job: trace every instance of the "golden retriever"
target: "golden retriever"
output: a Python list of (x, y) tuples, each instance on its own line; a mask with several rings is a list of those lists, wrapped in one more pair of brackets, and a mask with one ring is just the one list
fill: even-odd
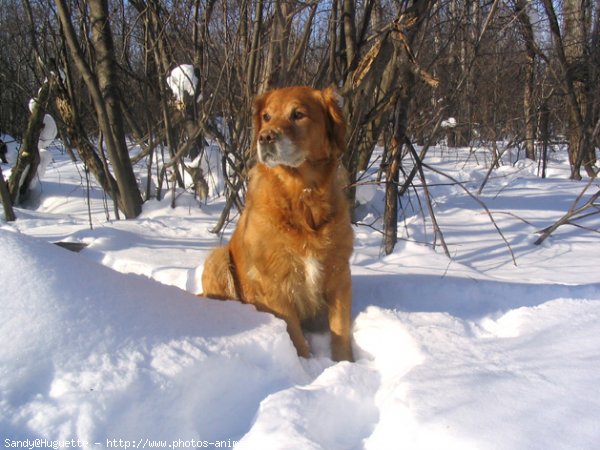
[(308, 358), (310, 351), (301, 327), (311, 322), (327, 322), (331, 335), (332, 358), (336, 360), (352, 360), (351, 333), (351, 280), (349, 262), (353, 249), (353, 237), (348, 200), (343, 190), (347, 183), (347, 175), (340, 162), (345, 146), (346, 125), (338, 102), (338, 95), (333, 89), (317, 90), (306, 87), (289, 87), (268, 92), (255, 99), (253, 113), (253, 147), (257, 151), (258, 163), (250, 170), (246, 204), (229, 244), (216, 249), (206, 259), (202, 279), (204, 296), (221, 299), (237, 299), (254, 305), (260, 310), (270, 312), (286, 321), (289, 334), (298, 354)]

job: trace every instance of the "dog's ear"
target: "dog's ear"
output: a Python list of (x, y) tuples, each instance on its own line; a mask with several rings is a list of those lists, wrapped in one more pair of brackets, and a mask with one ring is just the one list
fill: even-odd
[(342, 155), (346, 149), (346, 122), (342, 112), (343, 102), (343, 98), (337, 91), (335, 88), (329, 87), (322, 91), (322, 95), (328, 118), (328, 131), (329, 137), (335, 148), (335, 156), (338, 157)]

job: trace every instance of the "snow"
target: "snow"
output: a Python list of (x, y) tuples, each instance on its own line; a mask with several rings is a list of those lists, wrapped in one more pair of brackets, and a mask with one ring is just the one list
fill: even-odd
[(358, 182), (356, 188), (355, 201), (360, 205), (368, 205), (372, 204), (378, 193), (377, 184), (372, 181), (368, 179), (365, 182), (361, 181), (363, 177), (366, 173), (366, 171), (360, 171), (357, 177)]
[(52, 143), (56, 137), (58, 132), (56, 123), (51, 115), (45, 114), (43, 121), (43, 127), (40, 133), (38, 144), (39, 148), (45, 149), (49, 147)]
[[(38, 147), (41, 149), (45, 149), (50, 146), (58, 134), (58, 130), (56, 122), (50, 114), (45, 114), (43, 119), (43, 123), (38, 143)], [(32, 112), (37, 102), (37, 99), (31, 98), (28, 104), (29, 111)]]
[[(481, 207), (460, 188), (441, 175), (427, 170), (427, 181), (435, 199), (434, 208), (452, 258), (448, 260), (439, 245), (432, 247), (433, 231), (414, 194), (402, 201), (405, 211), (395, 252), (383, 257), (380, 231), (383, 191), (373, 183), (375, 167), (363, 174), (358, 213), (363, 224), (355, 227), (356, 242), (353, 258), (353, 335), (356, 363), (335, 363), (329, 359), (327, 335), (309, 335), (314, 354), (310, 359), (297, 358), (283, 322), (248, 305), (200, 298), (202, 265), (208, 252), (231, 234), (232, 225), (219, 237), (208, 232), (220, 215), (224, 199), (213, 194), (207, 203), (198, 203), (191, 194), (177, 192), (177, 208), (170, 209), (171, 199), (148, 201), (140, 218), (127, 221), (107, 220), (102, 193), (92, 180), (89, 206), (93, 227), (89, 227), (85, 174), (54, 145), (47, 150), (51, 157), (27, 205), (16, 209), (18, 221), (7, 224), (0, 215), (0, 246), (2, 253), (0, 284), (0, 441), (7, 447), (38, 438), (49, 447), (77, 439), (85, 448), (148, 447), (267, 449), (592, 449), (600, 441), (600, 397), (596, 393), (600, 370), (600, 273), (597, 269), (599, 251), (598, 216), (587, 217), (582, 227), (562, 226), (541, 246), (533, 245), (538, 231), (561, 217), (587, 183), (568, 180), (568, 164), (563, 153), (553, 153), (547, 179), (537, 178), (537, 166), (506, 153), (503, 166), (493, 172), (479, 198), (484, 201), (515, 255), (515, 266), (508, 248)], [(441, 147), (432, 150), (426, 161), (465, 183), (475, 193), (484, 179), (490, 155), (486, 148), (452, 150)], [(52, 244), (58, 240), (88, 244), (80, 253), (69, 252)], [(15, 143), (10, 143), (8, 161), (15, 161)], [(596, 181), (588, 193), (599, 189)]]
[(182, 64), (173, 69), (167, 79), (167, 83), (176, 99), (183, 102), (184, 100), (184, 93), (188, 93), (193, 99), (195, 96), (198, 79), (194, 72), (194, 68), (193, 65), (186, 64)]
[(453, 117), (449, 117), (451, 118), (446, 119), (441, 122), (441, 127), (444, 128), (454, 128), (457, 126), (457, 122), (455, 118)]

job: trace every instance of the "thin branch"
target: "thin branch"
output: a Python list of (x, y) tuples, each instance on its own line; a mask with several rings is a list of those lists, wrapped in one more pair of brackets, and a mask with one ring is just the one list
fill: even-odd
[(577, 215), (590, 208), (599, 206), (595, 203), (600, 197), (600, 190), (590, 197), (582, 206), (578, 207), (577, 206), (584, 194), (595, 180), (591, 178), (572, 204), (568, 211), (552, 225), (540, 231), (541, 235), (535, 242), (535, 245), (540, 245), (557, 229), (561, 226), (567, 224), (572, 224), (571, 221), (587, 217), (587, 215), (577, 217)]
[(484, 209), (494, 227), (504, 242), (511, 256), (514, 265), (517, 266), (516, 258), (512, 249), (508, 241), (500, 229), (495, 220), (491, 212), (484, 202), (482, 201), (473, 194), (461, 183), (450, 175), (424, 163), (422, 163), (422, 166), (432, 171), (453, 181), (459, 186), (477, 203)]
[(435, 241), (438, 236), (440, 238), (441, 244), (447, 257), (451, 259), (451, 256), (447, 246), (442, 232), (437, 221), (433, 208), (431, 200), (431, 196), (426, 183), (426, 178), (422, 169), (423, 165), (414, 147), (410, 141), (406, 138), (406, 142), (415, 160), (415, 164), (418, 169), (420, 178), (421, 178), (426, 198), (428, 211), (431, 218), (434, 231), (434, 247), (435, 245)]

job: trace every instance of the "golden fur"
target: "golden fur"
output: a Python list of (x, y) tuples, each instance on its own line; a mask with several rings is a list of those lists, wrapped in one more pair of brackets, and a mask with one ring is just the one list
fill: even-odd
[(332, 336), (332, 357), (337, 360), (352, 360), (350, 328), (351, 314), (351, 282), (349, 262), (353, 247), (353, 239), (348, 202), (342, 189), (347, 183), (345, 171), (339, 162), (345, 147), (345, 124), (334, 90), (319, 91), (306, 87), (291, 87), (268, 92), (255, 99), (253, 115), (254, 141), (258, 162), (250, 172), (245, 208), (228, 246), (216, 248), (206, 260), (202, 280), (205, 296), (222, 299), (236, 299), (256, 305), (258, 309), (270, 312), (286, 321), (289, 334), (300, 356), (308, 357), (310, 353), (301, 328), (303, 323), (325, 318)]

